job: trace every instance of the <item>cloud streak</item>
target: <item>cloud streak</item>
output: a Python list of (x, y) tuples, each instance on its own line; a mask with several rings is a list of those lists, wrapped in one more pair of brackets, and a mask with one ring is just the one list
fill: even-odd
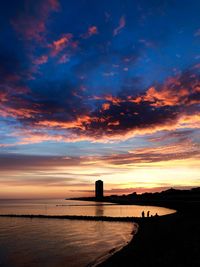
[(80, 167), (83, 166), (99, 166), (103, 165), (116, 166), (128, 166), (130, 163), (132, 166), (145, 163), (149, 164), (153, 163), (187, 159), (191, 159), (200, 160), (200, 143), (193, 141), (189, 136), (179, 137), (172, 141), (167, 144), (163, 144), (161, 145), (157, 144), (157, 139), (155, 144), (147, 147), (131, 149), (125, 153), (121, 153), (98, 156), (67, 156), (69, 157), (61, 156), (40, 156), (22, 155), (18, 154), (14, 155), (4, 154), (0, 155), (0, 163), (1, 171), (5, 170), (34, 170), (38, 168), (46, 169), (50, 168), (74, 166)]
[(113, 36), (117, 36), (125, 26), (126, 24), (125, 16), (121, 16), (121, 18), (120, 18), (118, 27), (115, 28), (113, 32)]

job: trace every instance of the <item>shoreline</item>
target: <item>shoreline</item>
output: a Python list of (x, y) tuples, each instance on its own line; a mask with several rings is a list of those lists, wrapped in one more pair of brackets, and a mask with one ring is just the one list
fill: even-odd
[(112, 248), (108, 253), (98, 258), (94, 261), (88, 264), (86, 267), (96, 267), (105, 262), (110, 258), (114, 256), (115, 254), (119, 252), (125, 247), (132, 241), (134, 235), (136, 235), (139, 227), (138, 223), (136, 223), (134, 222), (132, 226), (133, 226), (133, 228), (130, 234), (130, 238), (127, 242), (126, 240), (126, 244), (120, 245), (117, 247)]
[[(146, 218), (138, 218), (136, 219), (137, 223), (134, 223), (138, 225), (137, 230), (135, 234), (133, 232), (132, 237), (128, 243), (124, 246), (123, 246), (112, 254), (113, 255), (107, 255), (108, 257), (95, 266), (90, 266), (93, 267), (107, 267), (112, 266), (110, 267), (120, 266), (124, 266), (122, 265), (118, 265), (120, 261), (118, 260), (120, 259), (122, 255), (126, 255), (128, 250), (129, 250), (135, 247), (135, 239), (137, 239), (138, 231), (141, 231), (145, 224), (148, 224), (153, 222), (157, 224), (158, 223), (164, 219), (169, 219), (165, 217), (170, 217), (176, 214), (176, 211), (175, 213), (167, 215), (159, 216), (159, 218), (150, 218), (152, 217)], [(166, 218), (163, 218), (164, 217)]]
[(133, 236), (130, 242), (119, 251), (98, 265), (97, 267), (140, 267), (146, 266), (151, 267), (165, 267), (174, 266), (187, 267), (191, 266), (196, 267), (200, 266), (199, 248), (200, 244), (200, 215), (196, 209), (196, 205), (192, 206), (190, 212), (186, 207), (185, 211), (178, 211), (172, 214), (157, 217), (141, 218), (138, 221), (139, 226), (137, 234)]

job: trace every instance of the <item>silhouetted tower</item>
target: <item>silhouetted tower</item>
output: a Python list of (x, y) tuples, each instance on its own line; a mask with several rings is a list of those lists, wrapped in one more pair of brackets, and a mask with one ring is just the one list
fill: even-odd
[(103, 197), (103, 181), (101, 180), (97, 180), (95, 183), (95, 195), (96, 199), (101, 200)]

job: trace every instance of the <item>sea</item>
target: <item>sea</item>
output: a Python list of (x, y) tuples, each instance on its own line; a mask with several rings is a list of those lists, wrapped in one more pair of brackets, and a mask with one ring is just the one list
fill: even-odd
[[(137, 225), (130, 222), (87, 221), (34, 218), (18, 218), (0, 217), (0, 267), (76, 267), (95, 266), (129, 243), (136, 231)], [(129, 205), (118, 205), (106, 203), (68, 200), (58, 199), (26, 200), (0, 200), (0, 214), (32, 214), (55, 215), (69, 215), (100, 216), (123, 217), (140, 217), (143, 210), (146, 214), (150, 210), (150, 216), (156, 214), (163, 215), (172, 213), (176, 211), (169, 209), (160, 207)]]

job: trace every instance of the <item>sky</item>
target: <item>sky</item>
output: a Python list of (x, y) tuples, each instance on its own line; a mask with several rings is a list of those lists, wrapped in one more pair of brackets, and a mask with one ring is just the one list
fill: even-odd
[(95, 179), (103, 179), (105, 186), (105, 194), (124, 194), (160, 191), (169, 188), (188, 188), (200, 186), (200, 18), (199, 14), (200, 4), (199, 0), (100, 0), (36, 0), (1, 0), (0, 23), (0, 198), (57, 198), (93, 195)]

